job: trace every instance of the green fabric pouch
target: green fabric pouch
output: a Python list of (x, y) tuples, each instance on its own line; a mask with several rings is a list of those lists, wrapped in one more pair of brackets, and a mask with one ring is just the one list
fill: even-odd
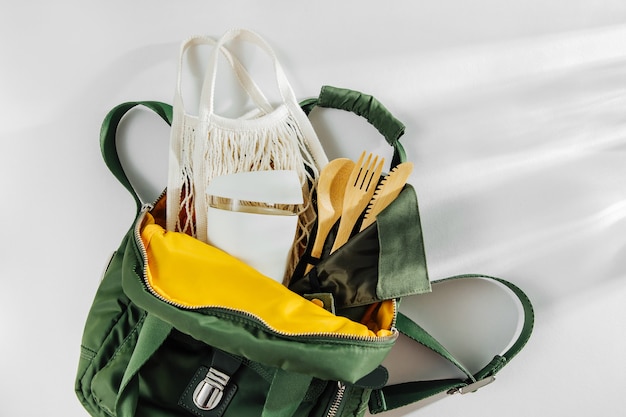
[[(376, 217), (375, 223), (356, 234), (330, 255), (330, 250), (337, 232), (338, 224), (334, 225), (325, 241), (320, 260), (309, 256), (314, 241), (309, 242), (309, 246), (289, 283), (289, 288), (300, 294), (333, 294), (335, 312), (353, 318), (360, 317), (367, 306), (385, 300), (429, 292), (430, 286), (416, 194), (412, 186), (407, 184), (396, 199)], [(387, 109), (373, 97), (356, 91), (324, 86), (318, 98), (306, 100), (301, 104), (307, 115), (316, 107), (336, 108), (351, 112), (363, 117), (380, 132), (393, 150), (390, 171), (400, 164), (406, 162), (406, 155), (400, 139), (405, 129), (403, 124), (389, 113)], [(316, 265), (308, 272), (307, 265)]]

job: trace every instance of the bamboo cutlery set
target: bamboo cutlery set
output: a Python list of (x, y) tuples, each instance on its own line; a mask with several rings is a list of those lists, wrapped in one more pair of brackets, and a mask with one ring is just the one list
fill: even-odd
[[(318, 226), (313, 246), (311, 250), (311, 257), (319, 259), (322, 255), (326, 239), (339, 219), (339, 226), (330, 253), (335, 251), (347, 242), (352, 235), (359, 221), (363, 217), (358, 231), (362, 231), (373, 223), (378, 215), (399, 195), (412, 171), (413, 165), (409, 162), (402, 163), (393, 168), (390, 173), (381, 178), (384, 159), (374, 155), (363, 152), (356, 163), (346, 158), (340, 158), (330, 161), (322, 170), (318, 179), (317, 188), (317, 206)], [(312, 268), (310, 264), (307, 271)]]

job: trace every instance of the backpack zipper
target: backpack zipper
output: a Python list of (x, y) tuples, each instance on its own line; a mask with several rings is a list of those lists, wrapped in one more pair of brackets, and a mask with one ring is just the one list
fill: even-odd
[(337, 390), (333, 399), (329, 406), (327, 413), (325, 417), (337, 417), (339, 410), (344, 398), (347, 387), (343, 382), (337, 381)]
[[(285, 332), (274, 328), (262, 318), (249, 312), (219, 305), (208, 305), (189, 307), (170, 300), (162, 296), (153, 289), (148, 280), (148, 258), (147, 251), (141, 238), (140, 228), (146, 213), (153, 209), (155, 205), (147, 203), (143, 205), (134, 227), (134, 234), (135, 242), (141, 254), (143, 262), (143, 266), (142, 279), (144, 284), (153, 296), (166, 303), (182, 309), (190, 310), (211, 309), (218, 309), (235, 315), (241, 317), (247, 318), (259, 323), (272, 332), (280, 336), (291, 337), (326, 337), (336, 339), (370, 342), (383, 342), (397, 339), (399, 333), (395, 326), (396, 322), (396, 316), (394, 313), (391, 329), (392, 334), (387, 336), (360, 336), (323, 332), (311, 332), (297, 333)], [(395, 298), (393, 301), (394, 310), (397, 311), (398, 306)], [(343, 389), (345, 392), (345, 385)]]

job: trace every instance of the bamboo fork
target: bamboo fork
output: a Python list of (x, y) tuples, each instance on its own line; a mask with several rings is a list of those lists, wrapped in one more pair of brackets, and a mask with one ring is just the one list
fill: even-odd
[(384, 158), (380, 158), (380, 162), (378, 162), (379, 157), (375, 156), (372, 161), (373, 154), (367, 155), (367, 159), (365, 159), (366, 152), (363, 152), (355, 165), (347, 184), (344, 196), (342, 213), (338, 231), (332, 248), (331, 253), (347, 242), (360, 216), (368, 205), (376, 189), (382, 170), (384, 162)]

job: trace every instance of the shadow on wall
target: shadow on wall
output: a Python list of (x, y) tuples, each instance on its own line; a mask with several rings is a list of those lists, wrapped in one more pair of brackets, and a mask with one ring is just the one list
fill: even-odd
[(535, 289), (537, 304), (549, 303), (572, 292), (579, 292), (621, 275), (625, 245), (622, 238), (626, 229), (626, 167), (624, 162), (626, 147), (626, 84), (623, 80), (626, 60), (615, 61), (555, 71), (478, 90), (468, 90), (433, 104), (422, 102), (416, 112), (418, 132), (403, 142), (417, 165), (412, 180), (420, 198), (429, 267), (433, 278), (473, 271), (512, 277), (524, 287)]

